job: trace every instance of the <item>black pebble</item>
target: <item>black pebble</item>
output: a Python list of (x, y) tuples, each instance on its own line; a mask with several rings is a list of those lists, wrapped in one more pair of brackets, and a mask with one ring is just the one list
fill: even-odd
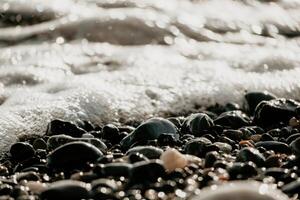
[(159, 159), (161, 155), (163, 152), (163, 150), (157, 147), (151, 146), (136, 146), (138, 147), (134, 147), (130, 149), (126, 152), (126, 155), (130, 155), (132, 154), (139, 153), (143, 155), (149, 159)]
[(191, 134), (195, 136), (201, 136), (203, 135), (205, 130), (207, 130), (211, 127), (214, 126), (214, 122), (213, 121), (207, 114), (203, 113), (197, 113), (191, 115), (186, 118), (182, 125), (181, 131), (186, 134)]
[(260, 141), (262, 142), (257, 142), (255, 145), (256, 148), (263, 147), (267, 150), (272, 150), (277, 153), (281, 153), (290, 154), (291, 152), (291, 150), (289, 146), (285, 143), (277, 141)]
[(113, 144), (116, 144), (120, 142), (121, 138), (120, 139), (120, 134), (119, 129), (114, 125), (112, 124), (108, 124), (104, 126), (102, 130), (102, 138), (109, 141)]
[(257, 105), (262, 101), (266, 101), (271, 100), (276, 98), (276, 96), (266, 91), (262, 92), (249, 92), (244, 95), (246, 101), (245, 106), (249, 113), (252, 114), (253, 114)]
[(10, 149), (10, 153), (13, 159), (20, 162), (25, 160), (29, 159), (34, 156), (35, 152), (35, 151), (32, 145), (29, 144), (24, 142), (18, 142), (14, 144), (13, 144)]
[(293, 141), (290, 145), (291, 148), (294, 154), (298, 157), (300, 157), (300, 138), (297, 138), (297, 139)]
[(51, 184), (46, 190), (42, 192), (40, 196), (42, 200), (55, 200), (62, 199), (69, 200), (73, 199), (75, 200), (88, 199), (90, 195), (88, 186), (85, 183), (77, 181), (67, 180), (61, 180), (63, 181), (58, 181)]
[(238, 111), (231, 111), (225, 112), (218, 116), (214, 121), (215, 124), (221, 125), (226, 127), (230, 127), (236, 129), (234, 128), (239, 128), (243, 126), (247, 126), (250, 125), (251, 122), (249, 117), (244, 113), (242, 111), (236, 110)]
[(56, 170), (64, 170), (77, 169), (82, 167), (88, 162), (93, 162), (103, 155), (103, 153), (97, 148), (95, 146), (85, 142), (72, 142), (64, 145), (56, 149), (51, 153), (50, 153), (48, 157), (47, 162), (48, 167), (49, 167)]
[(62, 121), (62, 120), (57, 119), (52, 121), (48, 124), (48, 125), (46, 133), (47, 136), (63, 134), (68, 135), (74, 137), (81, 137), (86, 131), (75, 124), (71, 122)]
[(196, 138), (191, 140), (186, 144), (184, 148), (184, 152), (187, 154), (194, 155), (200, 157), (204, 157), (207, 152), (207, 148), (212, 144), (211, 141), (206, 138), (202, 137), (198, 138)]
[(246, 148), (241, 149), (238, 154), (237, 157), (237, 161), (242, 162), (246, 162), (251, 161), (257, 165), (259, 167), (260, 167), (264, 166), (265, 162), (265, 158), (264, 157), (257, 149), (249, 147), (244, 147)]

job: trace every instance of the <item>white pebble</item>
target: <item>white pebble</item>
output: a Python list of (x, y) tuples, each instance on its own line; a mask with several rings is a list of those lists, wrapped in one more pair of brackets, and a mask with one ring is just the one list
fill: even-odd
[(185, 155), (181, 154), (180, 152), (175, 149), (171, 148), (169, 148), (164, 152), (163, 152), (160, 158), (163, 162), (164, 168), (165, 166), (166, 171), (170, 172), (175, 170), (177, 168), (184, 168), (188, 163), (188, 161)]

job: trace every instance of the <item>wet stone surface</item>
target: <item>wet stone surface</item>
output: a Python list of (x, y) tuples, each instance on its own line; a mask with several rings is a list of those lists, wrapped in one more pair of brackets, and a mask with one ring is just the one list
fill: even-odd
[[(256, 187), (245, 193), (245, 198), (260, 199), (259, 187), (265, 184), (275, 190), (276, 196), (268, 198), (274, 200), (291, 198), (298, 199), (300, 185), (298, 177), (300, 176), (299, 164), (300, 156), (300, 126), (293, 122), (297, 121), (296, 107), (299, 103), (293, 100), (278, 99), (266, 93), (255, 92), (246, 94), (245, 100), (249, 105), (244, 108), (226, 104), (223, 109), (219, 104), (217, 108), (181, 116), (174, 116), (168, 119), (158, 118), (151, 118), (141, 123), (137, 123), (133, 126), (114, 124), (99, 125), (99, 124), (67, 122), (58, 119), (50, 122), (48, 129), (44, 135), (20, 140), (12, 145), (9, 151), (3, 153), (0, 162), (0, 199), (28, 199), (32, 200), (73, 199), (184, 199), (192, 198), (200, 199), (199, 192), (210, 199), (222, 197), (223, 185), (233, 183), (237, 185), (235, 189), (226, 194), (230, 196), (243, 191), (244, 181), (252, 181)], [(208, 188), (213, 186), (222, 188), (211, 198)], [(255, 112), (251, 114), (255, 105)]]

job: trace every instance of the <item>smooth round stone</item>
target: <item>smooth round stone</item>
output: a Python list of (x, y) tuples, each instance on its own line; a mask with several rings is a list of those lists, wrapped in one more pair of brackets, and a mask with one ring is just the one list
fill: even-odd
[(246, 114), (241, 111), (237, 110), (233, 111), (231, 111), (225, 112), (218, 116), (214, 121), (214, 123), (219, 125), (236, 129), (241, 127), (250, 125), (251, 120), (250, 119)]
[(35, 181), (29, 181), (25, 183), (25, 186), (29, 188), (30, 192), (31, 192), (35, 194), (39, 194), (47, 188), (47, 185), (44, 183), (39, 182)]
[(83, 167), (87, 162), (92, 162), (96, 161), (99, 157), (103, 156), (103, 153), (97, 148), (95, 146), (85, 142), (72, 142), (64, 145), (56, 149), (51, 153), (50, 153), (48, 157), (47, 162), (48, 167), (49, 167), (56, 170), (62, 170), (75, 169)]
[(205, 168), (209, 168), (212, 167), (217, 160), (220, 159), (220, 154), (216, 151), (210, 151), (212, 152), (208, 152), (205, 157)]
[(265, 133), (261, 135), (260, 141), (274, 141), (275, 140), (269, 133)]
[(290, 144), (295, 140), (298, 138), (300, 138), (300, 133), (296, 133), (291, 135), (286, 139), (286, 141), (289, 145)]
[(115, 180), (109, 179), (102, 178), (94, 180), (91, 182), (92, 190), (94, 190), (100, 187), (106, 187), (111, 189), (115, 191), (116, 190), (118, 189), (118, 186)]
[(206, 138), (202, 137), (198, 138), (196, 138), (191, 140), (187, 143), (186, 144), (184, 148), (184, 152), (187, 154), (194, 155), (200, 157), (204, 157), (207, 152), (207, 150), (208, 146), (212, 144), (211, 141)]
[(128, 177), (130, 172), (132, 168), (132, 164), (124, 163), (116, 162), (118, 163), (113, 163), (103, 164), (97, 165), (94, 170), (95, 173), (99, 175), (97, 176), (103, 177), (107, 177), (111, 176), (115, 177), (119, 177), (123, 176), (124, 177)]
[(134, 147), (130, 149), (126, 152), (126, 155), (130, 155), (132, 154), (139, 153), (143, 155), (149, 159), (159, 159), (161, 155), (163, 152), (163, 150), (157, 147), (151, 146), (136, 146), (138, 147)]
[(47, 149), (47, 143), (41, 138), (37, 138), (33, 143), (33, 147), (35, 150), (40, 149)]
[(285, 185), (282, 187), (282, 191), (286, 194), (290, 196), (297, 194), (300, 195), (300, 180), (295, 180), (297, 181), (294, 181)]
[(246, 103), (245, 101), (245, 106), (247, 110), (248, 110), (250, 114), (253, 114), (255, 110), (256, 107), (260, 102), (265, 101), (271, 100), (276, 98), (276, 96), (275, 95), (270, 93), (266, 91), (262, 91), (264, 92), (247, 92), (244, 97), (245, 97)]
[(130, 155), (129, 153), (128, 160), (130, 163), (134, 163), (142, 161), (148, 161), (149, 159), (142, 154), (138, 153), (131, 153)]
[(177, 129), (175, 125), (171, 122), (168, 120), (161, 118), (153, 118), (146, 121), (139, 126), (130, 134), (121, 140), (120, 144), (123, 148), (127, 149), (133, 144), (137, 142), (146, 142), (150, 140), (154, 140), (158, 138), (161, 134), (166, 133), (175, 135), (177, 139), (179, 138), (179, 134), (177, 134)]
[(216, 186), (215, 185), (207, 188), (204, 188), (198, 196), (194, 196), (191, 200), (227, 200), (231, 199), (238, 200), (290, 200), (287, 196), (279, 190), (274, 187), (274, 186), (266, 184), (253, 181), (234, 181), (222, 185)]
[(232, 146), (229, 144), (222, 142), (216, 142), (212, 144), (215, 145), (217, 148), (218, 146), (219, 151), (226, 153), (230, 153), (232, 150)]
[(246, 179), (257, 175), (257, 166), (252, 162), (248, 162), (244, 163), (240, 162), (235, 162), (232, 166), (228, 167), (227, 170), (231, 180), (242, 179)]
[(20, 162), (28, 159), (33, 157), (35, 153), (33, 146), (28, 143), (22, 142), (18, 142), (14, 144), (13, 144), (10, 149), (10, 153), (13, 159)]
[(298, 157), (300, 156), (300, 138), (297, 138), (297, 139), (293, 141), (290, 145), (291, 148), (294, 154)]
[(51, 200), (66, 199), (66, 200), (70, 199), (78, 200), (85, 199), (89, 199), (90, 195), (89, 193), (90, 189), (90, 185), (83, 182), (71, 180), (63, 180), (52, 183), (47, 189), (46, 189), (42, 192), (40, 196), (42, 200)]
[(260, 141), (262, 142), (257, 142), (255, 145), (256, 148), (262, 147), (266, 149), (267, 150), (272, 150), (276, 152), (277, 153), (281, 153), (290, 154), (291, 152), (291, 150), (289, 146), (285, 143), (277, 141)]
[(211, 127), (214, 126), (214, 122), (213, 121), (207, 114), (203, 113), (195, 113), (197, 114), (192, 114), (186, 118), (184, 122), (183, 123), (181, 130), (185, 133), (189, 133), (195, 136), (201, 136), (204, 134), (203, 131), (207, 130)]
[(237, 157), (237, 161), (242, 162), (246, 162), (251, 161), (257, 165), (258, 167), (262, 167), (265, 163), (265, 159), (264, 157), (257, 149), (249, 147), (244, 147), (246, 148), (241, 149), (238, 154)]
[(80, 141), (84, 142), (89, 143), (95, 146), (100, 150), (102, 151), (106, 151), (107, 149), (107, 147), (104, 142), (97, 138), (74, 138), (70, 136), (66, 135), (55, 135), (48, 138), (47, 144), (49, 149), (55, 149), (67, 143), (73, 142)]
[(102, 130), (102, 138), (109, 141), (113, 144), (115, 144), (119, 143), (121, 138), (120, 139), (120, 134), (119, 130), (115, 125), (111, 124), (108, 124), (104, 126)]
[(142, 183), (151, 183), (156, 182), (159, 177), (162, 177), (166, 175), (165, 169), (161, 160), (151, 160), (149, 161), (145, 161), (139, 162), (134, 164), (132, 170), (130, 171), (129, 184), (130, 185), (132, 185)]
[(293, 117), (296, 116), (296, 111), (297, 106), (300, 106), (300, 103), (296, 101), (289, 99), (279, 98), (281, 99), (275, 99), (268, 101), (263, 101), (256, 107), (253, 121), (258, 125), (264, 127), (268, 127), (272, 125), (277, 124), (281, 122), (288, 124), (289, 120)]
[(52, 121), (48, 124), (48, 126), (46, 131), (46, 135), (50, 135), (48, 136), (54, 135), (58, 135), (63, 134), (68, 135), (74, 137), (81, 137), (86, 131), (75, 124), (71, 122), (67, 122), (62, 120), (57, 119)]

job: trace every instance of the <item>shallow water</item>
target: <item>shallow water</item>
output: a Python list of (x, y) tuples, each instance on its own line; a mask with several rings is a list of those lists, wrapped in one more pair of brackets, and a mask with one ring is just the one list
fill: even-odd
[(241, 1), (225, 0), (221, 1), (155, 0), (104, 0), (44, 1), (0, 1), (0, 10), (2, 18), (0, 25), (0, 83), (0, 121), (1, 149), (6, 149), (20, 134), (43, 134), (49, 121), (55, 118), (61, 118), (67, 120), (87, 120), (101, 124), (113, 121), (121, 123), (149, 118), (154, 115), (162, 115), (184, 113), (217, 103), (223, 104), (231, 101), (242, 104), (244, 91), (268, 90), (278, 96), (299, 99), (300, 93), (299, 41), (300, 27), (300, 2), (291, 0), (268, 2), (247, 0)]

